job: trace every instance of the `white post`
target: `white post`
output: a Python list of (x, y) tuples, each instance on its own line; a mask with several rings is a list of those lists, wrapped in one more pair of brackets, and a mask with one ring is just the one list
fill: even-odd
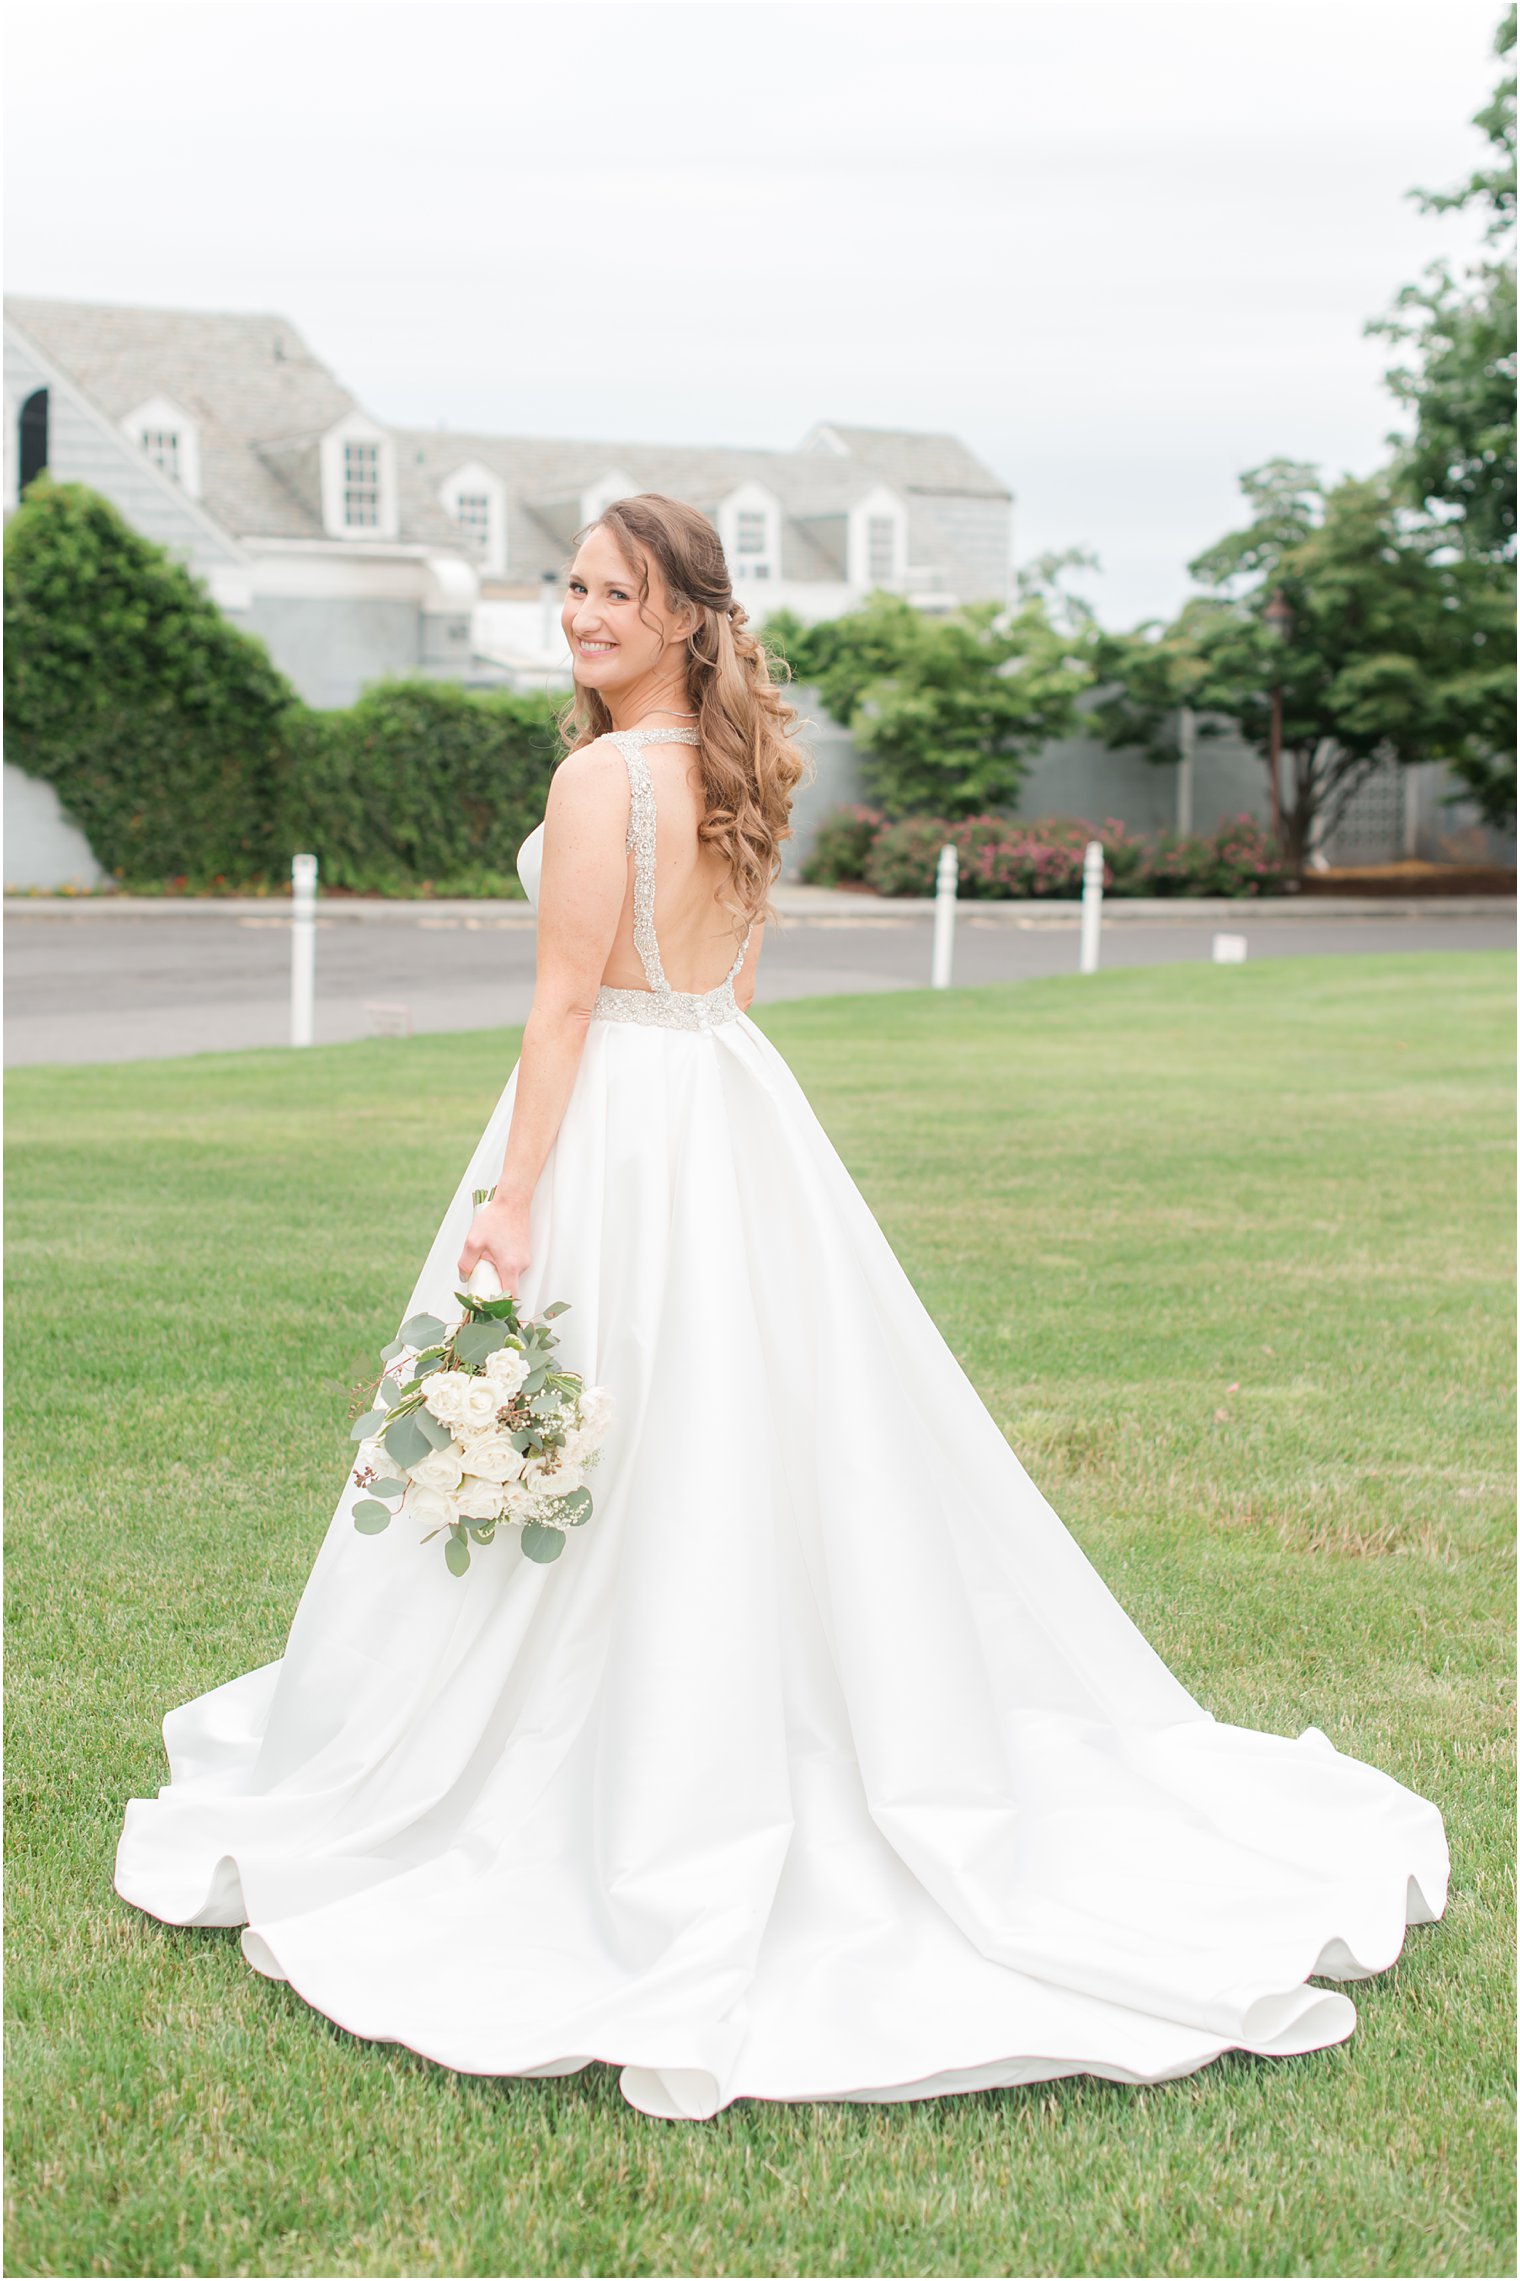
[(318, 860), (314, 854), (300, 853), (292, 858), (293, 910), (292, 921), (291, 1046), (304, 1047), (313, 1044), (315, 925)]
[(945, 843), (941, 848), (937, 864), (931, 987), (948, 988), (951, 977), (958, 876), (958, 854), (954, 843)]
[(1085, 974), (1098, 971), (1103, 889), (1104, 851), (1101, 841), (1090, 840), (1084, 854), (1080, 949), (1080, 971)]

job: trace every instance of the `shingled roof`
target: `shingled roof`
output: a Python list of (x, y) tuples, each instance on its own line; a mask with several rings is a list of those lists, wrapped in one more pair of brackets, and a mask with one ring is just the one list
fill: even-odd
[[(337, 420), (362, 408), (283, 317), (270, 313), (227, 313), (161, 309), (6, 295), (5, 314), (116, 424), (154, 395), (168, 394), (198, 422), (202, 506), (235, 537), (324, 538), (314, 445)], [(399, 487), (401, 541), (457, 547), (460, 533), (429, 491), (402, 481)]]
[[(901, 494), (1009, 500), (1008, 488), (954, 436), (821, 422), (795, 451), (488, 435), (469, 431), (385, 428), (395, 442), (400, 541), (459, 550), (462, 534), (441, 504), (440, 485), (462, 463), (477, 460), (501, 478), (507, 505), (507, 556), (514, 578), (561, 570), (588, 487), (617, 472), (635, 489), (665, 491), (711, 513), (745, 481), (760, 483), (778, 498), (783, 514), (781, 576), (806, 580), (838, 580), (844, 575), (842, 517), (878, 484)], [(274, 313), (203, 312), (7, 295), (5, 313), (114, 425), (154, 396), (169, 395), (199, 424), (201, 506), (234, 537), (323, 540), (318, 442), (340, 419), (364, 410), (285, 319)]]
[[(502, 479), (507, 504), (507, 555), (517, 577), (560, 569), (580, 519), (579, 500), (587, 487), (617, 472), (637, 490), (662, 491), (710, 514), (741, 485), (752, 480), (773, 492), (783, 508), (784, 576), (837, 581), (844, 574), (836, 545), (810, 526), (844, 515), (859, 499), (882, 484), (899, 488), (890, 469), (860, 453), (841, 454), (826, 448), (788, 452), (739, 447), (659, 445), (626, 441), (523, 438), (444, 429), (395, 431), (404, 478), (434, 492), (455, 468), (476, 461)], [(979, 475), (981, 496), (1007, 496), (992, 475), (950, 438), (893, 437), (894, 441), (944, 445), (965, 490), (968, 469)]]
[(875, 470), (885, 480), (904, 493), (920, 492), (1011, 499), (1010, 489), (953, 435), (873, 428), (820, 421), (812, 437), (833, 438), (851, 458)]

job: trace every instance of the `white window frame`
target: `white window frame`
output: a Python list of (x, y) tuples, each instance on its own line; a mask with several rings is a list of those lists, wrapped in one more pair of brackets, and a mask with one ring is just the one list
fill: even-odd
[[(848, 516), (848, 545), (849, 583), (863, 593), (882, 588), (899, 591), (905, 582), (908, 536), (906, 508), (900, 496), (885, 486), (876, 486), (853, 503)], [(890, 521), (893, 528), (892, 568), (888, 575), (881, 576), (873, 550), (873, 527)]]
[(184, 407), (165, 395), (159, 395), (137, 406), (120, 422), (125, 433), (159, 471), (193, 499), (201, 497), (201, 473), (198, 423)]
[[(320, 452), (323, 525), (329, 535), (361, 543), (396, 539), (399, 527), (394, 441), (381, 427), (356, 410), (339, 422), (322, 438)], [(350, 479), (348, 453), (350, 446), (374, 448), (375, 520), (350, 521), (347, 505), (354, 487)]]
[[(736, 583), (778, 580), (781, 575), (781, 504), (778, 497), (757, 481), (744, 482), (721, 502), (715, 517), (731, 578)], [(746, 526), (756, 521), (760, 523), (761, 543), (758, 547), (745, 546)]]
[[(478, 570), (489, 577), (504, 577), (507, 563), (507, 502), (505, 485), (499, 475), (479, 461), (469, 461), (451, 469), (440, 485), (438, 495), (443, 510), (461, 529), (461, 544)], [(484, 543), (477, 544), (470, 527), (465, 524), (459, 508), (466, 499), (478, 499), (486, 502), (486, 519), (481, 527)]]

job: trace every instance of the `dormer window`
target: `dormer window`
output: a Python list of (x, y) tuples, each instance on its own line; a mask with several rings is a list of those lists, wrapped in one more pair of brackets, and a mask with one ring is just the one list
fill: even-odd
[[(394, 440), (356, 407), (320, 437), (318, 450), (323, 528), (331, 538), (390, 541), (398, 537), (398, 506)], [(302, 479), (309, 480), (311, 440), (297, 435), (290, 444)]]
[(868, 577), (872, 585), (888, 585), (896, 576), (896, 521), (891, 516), (873, 516), (867, 518), (867, 565)]
[(746, 481), (719, 503), (715, 518), (733, 580), (773, 579), (780, 575), (781, 505), (775, 494), (759, 483)]
[(462, 492), (457, 496), (454, 509), (455, 517), (475, 553), (482, 557), (488, 551), (491, 533), (491, 502), (486, 494), (478, 492)]
[(201, 497), (198, 423), (187, 408), (165, 393), (138, 404), (121, 424), (147, 459), (168, 479), (192, 497)]
[(500, 475), (479, 460), (464, 463), (452, 469), (439, 486), (440, 504), (458, 528), (466, 554), (486, 575), (498, 577), (505, 575), (507, 536), (506, 491)]
[(736, 517), (735, 567), (739, 575), (765, 578), (770, 576), (769, 547), (769, 518), (763, 510), (741, 510)]
[(343, 520), (349, 528), (378, 528), (380, 521), (380, 467), (378, 442), (348, 439), (343, 446)]
[(180, 438), (178, 429), (159, 429), (144, 430), (141, 438), (143, 449), (159, 468), (174, 481), (179, 482), (181, 478), (180, 451)]

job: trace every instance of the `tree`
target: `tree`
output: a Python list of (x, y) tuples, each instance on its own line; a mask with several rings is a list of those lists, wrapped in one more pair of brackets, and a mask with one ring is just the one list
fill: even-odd
[(82, 485), (57, 483), (44, 473), (31, 483), (5, 531), (5, 706), (9, 757), (29, 773), (52, 783), (104, 868), (135, 884), (181, 875), (202, 886), (220, 876), (250, 882), (289, 860), (285, 820), (291, 734), (303, 708), (259, 641), (228, 622), (202, 583), (176, 559), (135, 532), (109, 501)]
[(925, 614), (897, 596), (878, 590), (853, 614), (807, 628), (780, 612), (762, 629), (765, 642), (785, 655), (796, 677), (817, 683), (824, 708), (848, 729), (862, 752), (866, 794), (891, 818), (923, 813), (944, 817), (970, 816), (1013, 803), (1033, 752), (1076, 726), (1076, 699), (1091, 681), (1082, 643), (1051, 624), (1043, 596), (1029, 595), (1010, 613), (991, 601), (941, 616)]
[[(1428, 264), (1421, 280), (1403, 287), (1390, 315), (1368, 322), (1365, 333), (1409, 345), (1410, 359), (1388, 371), (1388, 385), (1415, 416), (1411, 434), (1395, 431), (1387, 439), (1396, 450), (1395, 472), (1402, 494), (1416, 509), (1442, 517), (1453, 541), (1468, 552), (1491, 559), (1513, 559), (1516, 540), (1516, 271), (1514, 246), (1516, 191), (1516, 79), (1511, 70), (1473, 121), (1493, 146), (1493, 164), (1476, 169), (1466, 183), (1449, 192), (1410, 192), (1428, 214), (1487, 207), (1484, 243), (1492, 250), (1457, 279), (1445, 258)], [(1494, 38), (1495, 55), (1513, 55), (1517, 12), (1511, 7)]]
[[(1211, 591), (1192, 598), (1170, 626), (1150, 622), (1128, 635), (1097, 637), (1094, 665), (1104, 690), (1091, 716), (1110, 744), (1143, 746), (1155, 759), (1175, 759), (1175, 710), (1194, 707), (1204, 736), (1231, 729), (1269, 760), (1272, 687), (1280, 686), (1282, 707), (1282, 855), (1290, 873), (1300, 872), (1311, 849), (1339, 820), (1359, 785), (1379, 763), (1444, 760), (1456, 767), (1493, 749), (1513, 708), (1514, 685), (1509, 598), (1487, 564), (1454, 552), (1435, 527), (1412, 522), (1390, 473), (1342, 481), (1326, 493), (1312, 467), (1277, 459), (1241, 478), (1252, 520), (1189, 563), (1190, 574)], [(1274, 632), (1266, 611), (1277, 593), (1293, 615), (1286, 639)]]
[[(1457, 280), (1445, 259), (1428, 265), (1421, 280), (1402, 289), (1389, 316), (1369, 323), (1366, 331), (1409, 346), (1410, 358), (1387, 374), (1392, 391), (1413, 413), (1413, 430), (1388, 437), (1396, 449), (1393, 472), (1400, 494), (1476, 567), (1470, 583), (1484, 588), (1484, 614), (1513, 628), (1516, 532), (1516, 80), (1512, 70), (1501, 77), (1491, 101), (1473, 120), (1491, 144), (1492, 159), (1453, 191), (1411, 193), (1427, 213), (1486, 208), (1484, 242), (1489, 251)], [(1487, 820), (1502, 829), (1515, 817), (1516, 775), (1513, 709), (1492, 669), (1491, 654), (1474, 664), (1495, 698), (1491, 735), (1467, 739), (1451, 764)], [(1494, 37), (1494, 54), (1513, 56), (1517, 12), (1511, 6)]]

